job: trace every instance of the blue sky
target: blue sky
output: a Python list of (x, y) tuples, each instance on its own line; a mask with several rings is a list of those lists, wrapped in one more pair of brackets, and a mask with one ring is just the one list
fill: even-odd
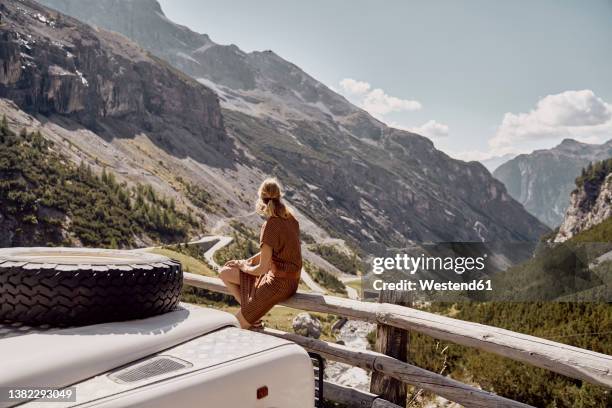
[(590, 142), (601, 142), (612, 137), (612, 0), (466, 1), (349, 0), (259, 1), (159, 0), (168, 17), (197, 31), (209, 34), (214, 41), (224, 44), (234, 43), (246, 51), (271, 49), (389, 124), (423, 133), (431, 137), (438, 147), (457, 157), (474, 159), (511, 152), (521, 152), (554, 146), (567, 136)]

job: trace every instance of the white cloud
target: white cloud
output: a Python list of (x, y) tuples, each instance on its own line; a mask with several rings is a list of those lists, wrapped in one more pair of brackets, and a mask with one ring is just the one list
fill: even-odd
[(535, 108), (527, 113), (506, 113), (494, 136), (488, 143), (496, 154), (504, 153), (510, 150), (521, 150), (522, 145), (544, 141), (553, 141), (557, 142), (565, 138), (572, 138), (586, 142), (597, 143), (609, 139), (612, 134), (612, 106), (598, 97), (590, 90), (582, 90), (578, 91), (566, 91), (558, 94), (545, 96), (538, 101)]
[(340, 81), (340, 85), (343, 91), (349, 94), (356, 95), (361, 95), (366, 93), (370, 90), (371, 86), (369, 83), (363, 81), (359, 81), (349, 78), (345, 78)]
[(546, 96), (539, 101), (535, 112), (541, 121), (552, 126), (589, 126), (601, 124), (606, 122), (612, 118), (612, 112), (607, 104), (590, 90), (582, 90), (580, 91), (567, 91), (559, 94)]
[(418, 127), (406, 129), (412, 132), (425, 136), (429, 138), (436, 139), (447, 137), (449, 134), (449, 126), (444, 124), (439, 123), (434, 120), (429, 120), (429, 121)]
[(413, 100), (407, 100), (388, 95), (382, 89), (378, 88), (367, 93), (363, 102), (363, 108), (367, 111), (375, 115), (384, 115), (393, 112), (421, 110), (422, 106), (420, 102)]
[(372, 89), (371, 85), (367, 82), (355, 80), (350, 78), (346, 78), (340, 81), (340, 87), (346, 95), (354, 97), (356, 104), (374, 116), (382, 120), (384, 115), (394, 112), (413, 111), (422, 109), (421, 103), (415, 100), (408, 100), (389, 95), (379, 88)]

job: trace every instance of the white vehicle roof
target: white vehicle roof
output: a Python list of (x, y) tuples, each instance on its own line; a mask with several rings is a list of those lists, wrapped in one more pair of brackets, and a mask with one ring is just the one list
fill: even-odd
[[(224, 407), (230, 408), (275, 407), (312, 408), (314, 398), (314, 376), (310, 358), (304, 349), (286, 340), (251, 331), (227, 327), (202, 336), (130, 364), (85, 380), (73, 385), (76, 402), (64, 402), (32, 401), (20, 406), (44, 408), (97, 407), (113, 408)], [(262, 386), (268, 386), (270, 394), (265, 400), (257, 401), (256, 390)]]
[(186, 305), (182, 305), (178, 310), (158, 316), (140, 320), (101, 324), (76, 328), (43, 330), (23, 330), (23, 334), (16, 335), (22, 328), (6, 325), (0, 325), (0, 359), (2, 366), (0, 373), (0, 387), (60, 387), (75, 383), (167, 349), (227, 326), (238, 326), (237, 320), (230, 314), (216, 310)]

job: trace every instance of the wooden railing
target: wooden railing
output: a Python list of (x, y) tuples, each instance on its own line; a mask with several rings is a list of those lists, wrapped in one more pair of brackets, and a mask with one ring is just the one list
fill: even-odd
[[(302, 310), (334, 314), (353, 319), (391, 326), (424, 334), (438, 339), (476, 348), (577, 379), (612, 389), (612, 356), (607, 355), (495, 327), (464, 321), (393, 304), (364, 302), (342, 298), (299, 292), (281, 305)], [(345, 346), (304, 337), (294, 334), (267, 329), (266, 333), (296, 342), (308, 350), (321, 354), (328, 359), (354, 365), (373, 372), (379, 372), (468, 407), (526, 407), (530, 406), (482, 390), (376, 352), (352, 349)], [(184, 281), (187, 285), (222, 293), (229, 293), (220, 279), (185, 273)], [(341, 396), (351, 395), (364, 401), (372, 399), (372, 406), (393, 406), (371, 398), (366, 393), (352, 392), (336, 387), (335, 391)]]

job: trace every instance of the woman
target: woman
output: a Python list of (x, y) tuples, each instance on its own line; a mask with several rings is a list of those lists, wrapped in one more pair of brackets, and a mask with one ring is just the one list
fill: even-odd
[(242, 306), (237, 317), (243, 328), (262, 329), (261, 318), (275, 305), (291, 297), (297, 290), (299, 283), (302, 265), (299, 223), (283, 202), (282, 198), (281, 187), (276, 179), (267, 179), (260, 185), (256, 209), (258, 213), (266, 218), (260, 232), (260, 252), (247, 260), (229, 260), (220, 271), (220, 276), (230, 291)]

